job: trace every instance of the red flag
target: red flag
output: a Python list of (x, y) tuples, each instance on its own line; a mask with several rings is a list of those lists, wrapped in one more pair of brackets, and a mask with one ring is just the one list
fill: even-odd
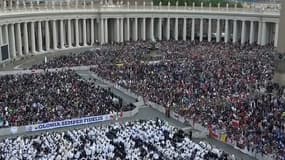
[(216, 131), (212, 126), (211, 124), (208, 129), (209, 131), (209, 135), (210, 137), (215, 139), (219, 139), (219, 135)]

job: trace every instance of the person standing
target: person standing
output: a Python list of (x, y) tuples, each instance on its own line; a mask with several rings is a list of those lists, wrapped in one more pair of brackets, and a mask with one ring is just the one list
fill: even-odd
[(170, 104), (168, 102), (166, 107), (165, 110), (166, 117), (170, 118)]

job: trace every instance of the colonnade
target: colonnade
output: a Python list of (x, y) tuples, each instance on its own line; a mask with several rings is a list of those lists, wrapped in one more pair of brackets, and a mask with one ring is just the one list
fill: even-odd
[[(98, 41), (105, 42), (100, 39), (98, 34), (101, 32), (97, 28), (104, 30), (106, 23), (100, 28), (100, 26), (95, 18), (84, 19), (72, 19), (50, 20), (26, 22), (23, 22), (11, 24), (6, 24), (0, 25), (0, 46), (7, 45), (9, 46), (9, 51), (10, 53), (9, 58), (15, 58), (20, 57), (24, 55), (28, 55), (41, 53), (48, 52), (52, 50), (66, 49), (84, 46), (89, 46), (93, 44)], [(101, 22), (105, 21), (105, 19), (102, 19)]]
[(144, 41), (177, 40), (204, 41), (229, 42), (245, 44), (246, 43), (264, 45), (271, 43), (277, 46), (279, 24), (260, 20), (242, 19), (215, 18), (177, 17), (104, 17), (97, 18), (82, 18), (66, 19), (46, 20), (5, 24), (0, 24), (0, 46), (9, 45), (9, 58), (11, 59), (27, 55), (42, 53), (54, 50), (76, 48), (80, 47), (91, 46), (97, 43), (102, 44), (114, 42), (135, 41), (141, 40)]

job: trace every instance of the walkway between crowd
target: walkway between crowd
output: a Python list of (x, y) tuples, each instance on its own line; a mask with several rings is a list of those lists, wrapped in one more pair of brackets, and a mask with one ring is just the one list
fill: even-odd
[[(72, 129), (76, 129), (85, 128), (91, 126), (96, 126), (107, 125), (118, 122), (120, 123), (127, 122), (135, 121), (140, 119), (149, 120), (154, 120), (157, 118), (167, 121), (170, 125), (183, 129), (189, 129), (189, 126), (187, 126), (173, 119), (165, 117), (166, 116), (162, 113), (152, 108), (145, 106), (141, 106), (143, 107), (139, 109), (139, 113), (132, 117), (124, 118), (117, 121), (110, 121), (100, 122), (93, 124), (80, 126), (72, 127), (62, 128), (51, 130), (51, 132), (55, 132), (66, 131)], [(254, 160), (254, 158), (247, 155), (237, 150), (230, 146), (217, 141), (210, 138), (204, 138), (200, 139), (195, 138), (195, 134), (199, 133), (197, 132), (192, 134), (194, 137), (193, 141), (197, 143), (201, 141), (205, 141), (212, 145), (216, 146), (216, 147), (221, 149), (228, 153), (233, 154), (240, 159), (247, 160)], [(35, 132), (27, 133), (21, 136), (33, 135), (37, 135), (45, 132), (47, 131), (38, 131), (40, 132)], [(4, 139), (11, 136), (2, 136), (0, 139)], [(18, 136), (20, 135), (16, 135), (14, 136)]]
[[(31, 60), (29, 63), (31, 64), (37, 61), (37, 60), (35, 61)], [(20, 68), (27, 68), (23, 66), (25, 65), (20, 65)], [(149, 117), (149, 113), (147, 112), (146, 116)], [(42, 56), (42, 61), (44, 57), (45, 56)], [(230, 147), (227, 145), (226, 145), (227, 147), (226, 148)], [(164, 116), (164, 114), (161, 115)], [(238, 155), (237, 157), (239, 157)], [(246, 159), (245, 157), (244, 159)], [(252, 159), (251, 157), (250, 159)], [(38, 61), (39, 61), (40, 60), (38, 60)], [(33, 61), (33, 62), (32, 63), (32, 61)], [(22, 63), (21, 62), (21, 64), (22, 64)], [(18, 66), (18, 68), (19, 68), (19, 67)], [(151, 111), (151, 113), (152, 113), (152, 112)]]
[[(169, 124), (187, 131), (190, 129), (193, 131), (193, 135), (194, 141), (198, 142), (201, 141), (206, 141), (212, 145), (216, 146), (221, 149), (230, 154), (234, 154), (237, 157), (244, 160), (248, 160), (255, 159), (237, 150), (230, 146), (209, 138), (208, 137), (204, 138), (199, 137), (199, 132), (196, 131), (191, 129), (191, 127), (181, 123), (178, 121), (171, 118), (167, 118), (164, 114), (158, 111), (157, 110), (147, 106), (141, 106), (138, 112), (135, 116), (126, 118), (119, 119), (118, 121), (112, 120), (103, 122), (99, 122), (94, 124), (62, 128), (50, 130), (53, 132), (54, 131), (63, 131), (72, 129), (83, 128), (90, 126), (95, 126), (106, 125), (118, 122), (120, 123), (133, 121), (141, 119), (148, 120), (154, 120), (157, 118), (168, 121)], [(125, 102), (135, 102), (135, 99), (129, 96), (125, 93), (116, 89), (111, 90), (114, 91), (116, 95), (124, 99)], [(89, 71), (78, 71), (79, 75), (81, 75), (83, 79), (87, 79), (94, 78), (94, 74), (93, 76)], [(22, 136), (39, 134), (45, 132), (46, 131), (39, 131), (37, 132), (31, 132), (23, 134), (20, 135)], [(108, 86), (105, 84), (97, 80), (98, 85), (103, 85)], [(11, 136), (1, 136), (0, 139), (6, 138)], [(20, 136), (16, 134), (12, 136)], [(196, 138), (198, 137), (199, 139)]]
[[(155, 109), (151, 108), (148, 106), (142, 106), (139, 111), (138, 114), (133, 117), (126, 118), (121, 121), (132, 121), (140, 119), (144, 119), (148, 120), (157, 117), (160, 119), (168, 121), (169, 123), (170, 124), (179, 128), (181, 128), (185, 130), (191, 130), (193, 133), (193, 137), (195, 142), (197, 143), (200, 141), (205, 141), (223, 150), (228, 153), (233, 154), (237, 157), (244, 160), (254, 160), (255, 158), (247, 155), (235, 149), (231, 146), (222, 143), (216, 140), (212, 139), (208, 137), (203, 138), (199, 138), (200, 136), (200, 132), (194, 130), (190, 127), (185, 124), (183, 124), (178, 121), (171, 118), (167, 118), (164, 114), (160, 112)], [(90, 78), (94, 78), (94, 74), (93, 74), (89, 71), (77, 71), (78, 74), (88, 79)], [(116, 88), (115, 90), (117, 94), (115, 95), (118, 96), (125, 100), (127, 99), (131, 99), (129, 95), (120, 91)], [(97, 78), (97, 82), (102, 85), (109, 86), (103, 83), (105, 82), (99, 81)]]

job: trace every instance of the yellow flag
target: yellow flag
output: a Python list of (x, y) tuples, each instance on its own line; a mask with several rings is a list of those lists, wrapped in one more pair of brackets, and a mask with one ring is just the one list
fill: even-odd
[(227, 135), (226, 134), (222, 134), (221, 139), (221, 140), (223, 143), (227, 143)]

